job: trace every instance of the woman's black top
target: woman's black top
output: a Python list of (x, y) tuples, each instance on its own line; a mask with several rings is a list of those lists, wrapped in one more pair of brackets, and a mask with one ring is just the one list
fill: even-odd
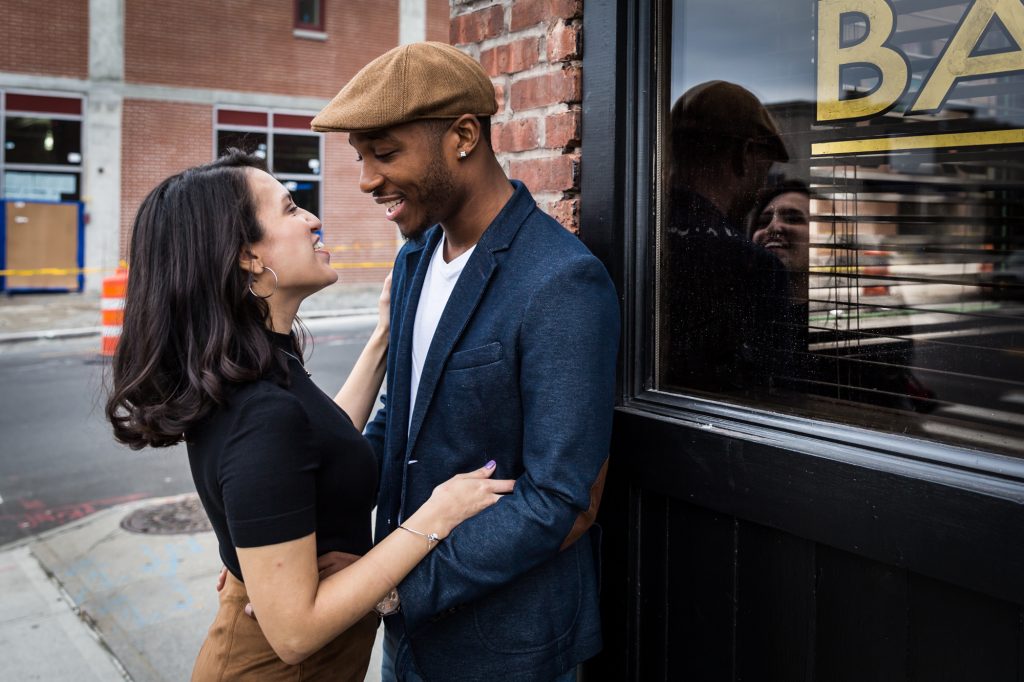
[[(234, 576), (243, 580), (235, 548), (258, 547), (298, 539), (316, 531), (317, 555), (333, 550), (363, 555), (372, 547), (370, 515), (376, 499), (377, 465), (371, 447), (336, 403), (308, 378), (298, 359), (286, 356), (289, 373), (287, 388), (268, 378), (232, 387), (227, 405), (213, 412), (188, 430), (186, 441), (192, 474), (200, 498), (219, 541), (221, 559)], [(297, 354), (290, 335), (271, 334), (275, 352)]]

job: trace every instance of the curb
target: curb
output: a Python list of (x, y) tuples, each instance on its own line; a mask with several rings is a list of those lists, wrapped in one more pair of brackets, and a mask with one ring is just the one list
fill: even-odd
[[(8, 551), (3, 560), (19, 568), (32, 587), (37, 598), (46, 599), (51, 605), (44, 614), (36, 609), (20, 617), (37, 621), (31, 627), (45, 637), (49, 634), (64, 635), (73, 647), (63, 653), (85, 667), (92, 674), (88, 679), (97, 679), (96, 675), (102, 675), (101, 679), (132, 682), (132, 678), (88, 613), (78, 606), (59, 579), (28, 547)], [(15, 656), (13, 674), (20, 679), (41, 679), (37, 663), (28, 664), (24, 657)], [(13, 666), (9, 656), (6, 665)]]
[(304, 313), (300, 311), (299, 318), (304, 320), (311, 319), (336, 318), (366, 315), (377, 315), (379, 310), (375, 307), (367, 307), (365, 308), (355, 308), (337, 309), (315, 310), (309, 311)]
[(85, 327), (81, 328), (61, 329), (15, 332), (0, 334), (0, 344), (5, 343), (12, 343), (39, 340), (52, 340), (56, 339), (95, 336), (98, 336), (101, 331), (101, 327)]
[(76, 603), (57, 576), (28, 547), (27, 552), (29, 557), (34, 560), (49, 582), (53, 585), (60, 597), (66, 604), (72, 613), (82, 625), (87, 633), (96, 643), (105, 655), (112, 666), (124, 682), (133, 682), (133, 678), (115, 653), (98, 627), (94, 619)]
[[(13, 343), (41, 340), (51, 340), (95, 336), (100, 336), (102, 327), (83, 327), (77, 328), (14, 332), (0, 334), (0, 344)], [(369, 315), (377, 315), (377, 308), (349, 308), (345, 309), (315, 310), (303, 313), (301, 319), (306, 320), (351, 317)]]
[(195, 493), (191, 492), (168, 496), (143, 498), (100, 509), (83, 517), (56, 527), (48, 529), (37, 534), (16, 539), (0, 546), (0, 554), (26, 547), (30, 547), (34, 544), (47, 541), (53, 537), (76, 531), (82, 527), (107, 516), (113, 516), (130, 513), (136, 509), (148, 506), (177, 502)]

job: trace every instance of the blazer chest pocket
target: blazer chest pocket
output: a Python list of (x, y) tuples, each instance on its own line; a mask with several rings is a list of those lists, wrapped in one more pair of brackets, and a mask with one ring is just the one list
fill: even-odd
[(447, 372), (483, 366), (497, 362), (502, 359), (502, 346), (500, 342), (496, 341), (485, 345), (470, 349), (453, 352), (450, 356), (446, 366)]

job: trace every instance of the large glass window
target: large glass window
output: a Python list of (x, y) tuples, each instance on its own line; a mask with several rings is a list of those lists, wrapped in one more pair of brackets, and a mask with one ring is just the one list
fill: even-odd
[(0, 197), (15, 199), (57, 201), (81, 200), (80, 177), (83, 159), (82, 152), (82, 118), (83, 102), (80, 97), (67, 97), (29, 93), (7, 92), (0, 93), (2, 118), (0, 133)]
[(7, 163), (20, 163), (66, 165), (81, 165), (81, 121), (55, 119), (44, 117), (9, 116), (5, 120), (4, 156)]
[(655, 389), (732, 401), (1016, 455), (1024, 453), (1024, 158), (1024, 7), (1019, 0), (777, 0), (667, 0), (669, 68), (662, 76), (659, 210), (656, 231), (657, 303)]
[(311, 116), (299, 114), (221, 109), (217, 111), (216, 152), (219, 156), (232, 146), (246, 151), (266, 160), (268, 170), (290, 190), (297, 205), (321, 216), (321, 199), (320, 188), (322, 149), (321, 145), (322, 135), (308, 131)]
[(320, 167), (320, 140), (318, 136), (312, 135), (277, 134), (275, 137), (274, 156), (273, 164), (276, 171), (281, 173), (318, 174)]
[(262, 159), (267, 160), (269, 135), (264, 132), (252, 132), (228, 130), (217, 130), (217, 156), (221, 155), (232, 147), (257, 156)]

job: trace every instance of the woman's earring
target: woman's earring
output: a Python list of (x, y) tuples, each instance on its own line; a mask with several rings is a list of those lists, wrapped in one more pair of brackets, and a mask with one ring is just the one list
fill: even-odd
[(273, 295), (278, 287), (279, 283), (279, 279), (274, 270), (264, 265), (264, 269), (270, 272), (274, 276), (275, 282), (273, 290), (265, 296), (260, 296), (253, 290), (252, 285), (254, 283), (254, 279), (250, 273), (250, 277), (249, 292), (255, 297), (261, 299), (267, 299)]
[(467, 158), (468, 154), (468, 152), (464, 150), (460, 150), (459, 153), (459, 159), (463, 159)]

